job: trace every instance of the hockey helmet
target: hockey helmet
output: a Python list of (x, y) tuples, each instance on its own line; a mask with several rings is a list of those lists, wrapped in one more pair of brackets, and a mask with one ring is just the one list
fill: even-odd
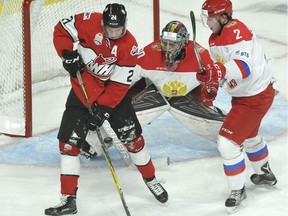
[(225, 12), (230, 18), (232, 15), (232, 11), (233, 13), (232, 6), (232, 2), (229, 0), (207, 0), (203, 3), (202, 8), (202, 13), (203, 15), (203, 11), (207, 11), (208, 15), (208, 17), (212, 17), (224, 14)]
[(126, 31), (126, 27), (127, 13), (125, 8), (124, 5), (116, 3), (111, 3), (113, 4), (108, 4), (105, 8), (103, 12), (103, 26), (104, 32), (106, 36), (107, 37), (113, 40), (114, 39), (118, 39), (122, 37), (125, 33)]
[(172, 67), (175, 61), (179, 56), (184, 46), (188, 43), (189, 37), (190, 36), (187, 30), (187, 29), (183, 23), (179, 21), (170, 21), (162, 30), (162, 32), (160, 38), (161, 44), (161, 48), (165, 58), (165, 62), (167, 67)]

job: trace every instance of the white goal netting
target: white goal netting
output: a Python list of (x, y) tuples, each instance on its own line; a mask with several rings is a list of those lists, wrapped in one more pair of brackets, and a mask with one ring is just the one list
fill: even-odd
[[(153, 40), (153, 0), (124, 0), (120, 1), (116, 0), (111, 1), (103, 0), (33, 0), (30, 9), (31, 30), (32, 66), (32, 93), (36, 94), (41, 91), (45, 91), (67, 85), (70, 85), (67, 72), (63, 71), (61, 60), (57, 55), (52, 42), (53, 31), (56, 24), (60, 19), (68, 17), (76, 13), (87, 11), (97, 11), (102, 12), (106, 4), (116, 2), (124, 4), (127, 10), (128, 22), (128, 28), (135, 36), (138, 41), (140, 47)], [(26, 55), (23, 51), (22, 11), (22, 0), (0, 0), (0, 24), (1, 28), (0, 35), (1, 40), (0, 45), (0, 57), (1, 61), (0, 74), (0, 133), (19, 135), (21, 136), (25, 134), (25, 120), (26, 110), (24, 102), (25, 85), (23, 80), (25, 76), (23, 69), (23, 55)]]

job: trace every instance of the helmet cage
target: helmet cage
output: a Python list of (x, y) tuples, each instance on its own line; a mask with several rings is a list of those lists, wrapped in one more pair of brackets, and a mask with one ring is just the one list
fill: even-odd
[(160, 38), (162, 52), (164, 53), (165, 62), (167, 67), (172, 67), (172, 66), (177, 58), (181, 51), (188, 42), (190, 36), (185, 26), (181, 22), (177, 21), (171, 21), (173, 22), (168, 23), (162, 31)]

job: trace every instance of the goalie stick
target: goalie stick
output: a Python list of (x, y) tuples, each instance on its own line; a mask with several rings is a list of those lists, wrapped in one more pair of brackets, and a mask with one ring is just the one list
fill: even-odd
[[(110, 144), (112, 142), (112, 138), (110, 137), (106, 137), (104, 140), (103, 138), (100, 130), (99, 127), (96, 127), (96, 132), (102, 147), (103, 154), (107, 163), (109, 169), (113, 178), (115, 185), (119, 195), (125, 211), (127, 216), (131, 216), (130, 212), (126, 203), (123, 192), (120, 185), (119, 181), (113, 166), (109, 155), (108, 152), (108, 148), (107, 150), (106, 144)], [(92, 109), (89, 102), (88, 98), (83, 81), (81, 75), (79, 71), (77, 71), (76, 75), (84, 97), (86, 102), (86, 104), (90, 114), (92, 114)]]

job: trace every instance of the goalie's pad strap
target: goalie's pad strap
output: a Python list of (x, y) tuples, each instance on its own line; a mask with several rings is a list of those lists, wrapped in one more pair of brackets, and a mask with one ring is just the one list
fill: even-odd
[(210, 120), (212, 120), (224, 122), (225, 118), (225, 115), (218, 109), (215, 110), (207, 106), (196, 98), (193, 94), (187, 94), (186, 96), (178, 97), (174, 97), (169, 100), (170, 105), (174, 108), (183, 112), (190, 115)]
[(148, 124), (161, 115), (166, 111), (170, 109), (170, 106), (165, 97), (161, 95), (154, 85), (152, 84), (147, 87), (142, 91), (132, 98), (132, 103), (138, 119), (142, 127), (146, 126)]
[(136, 95), (132, 98), (132, 104), (136, 112), (137, 112), (149, 109), (165, 106), (169, 105), (167, 101), (159, 92), (155, 86), (155, 85), (152, 84), (147, 87), (142, 91)]

